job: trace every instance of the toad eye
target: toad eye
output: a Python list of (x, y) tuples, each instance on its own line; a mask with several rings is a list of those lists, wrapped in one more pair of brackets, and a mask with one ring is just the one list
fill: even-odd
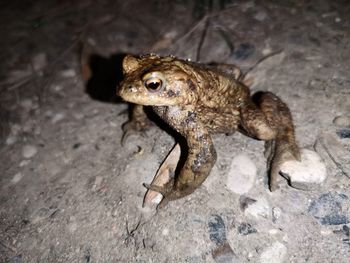
[(161, 79), (154, 77), (147, 79), (144, 84), (147, 89), (152, 91), (156, 91), (160, 89), (162, 87), (163, 83)]

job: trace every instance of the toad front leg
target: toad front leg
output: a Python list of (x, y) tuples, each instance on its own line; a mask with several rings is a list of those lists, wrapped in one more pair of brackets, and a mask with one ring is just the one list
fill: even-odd
[(139, 132), (143, 132), (149, 128), (150, 126), (151, 128), (151, 122), (144, 111), (144, 106), (135, 104), (136, 105), (132, 105), (131, 119), (128, 122), (124, 123), (122, 128), (123, 130), (123, 134), (121, 140), (121, 144), (123, 147), (128, 137)]
[(205, 180), (209, 174), (216, 160), (216, 153), (210, 136), (207, 129), (204, 126), (198, 119), (194, 111), (188, 110), (184, 110), (180, 111), (176, 111), (175, 115), (169, 114), (166, 121), (172, 126), (181, 134), (186, 138), (188, 149), (188, 154), (187, 159), (178, 176), (163, 187), (152, 185), (146, 185), (147, 188), (161, 193), (164, 197), (162, 201), (158, 206), (158, 208), (164, 207), (169, 201), (178, 199), (188, 195), (195, 191)]
[(269, 184), (270, 190), (273, 191), (278, 187), (277, 182), (281, 166), (285, 161), (294, 160), (300, 161), (300, 152), (295, 140), (294, 128), (291, 114), (286, 104), (274, 94), (269, 92), (261, 92), (254, 95), (253, 98), (254, 102), (250, 100), (246, 105), (241, 108), (241, 124), (245, 131), (251, 136), (266, 141), (266, 152), (268, 156), (268, 168), (270, 177)]

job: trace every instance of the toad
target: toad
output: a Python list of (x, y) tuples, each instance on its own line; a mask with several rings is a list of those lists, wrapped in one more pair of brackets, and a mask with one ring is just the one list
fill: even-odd
[(285, 161), (294, 160), (300, 161), (300, 152), (295, 137), (291, 113), (286, 104), (278, 97), (270, 92), (260, 92), (251, 97), (249, 88), (245, 84), (238, 68), (224, 64), (212, 65), (206, 65), (178, 59), (172, 56), (162, 57), (153, 54), (136, 58), (128, 54), (123, 61), (124, 78), (117, 92), (125, 101), (136, 104), (133, 112), (132, 119), (124, 127), (125, 135), (132, 131), (145, 129), (148, 125), (147, 117), (143, 110), (142, 106), (148, 106), (165, 122), (177, 132), (186, 139), (188, 151), (186, 161), (176, 177), (162, 186), (152, 185), (146, 185), (151, 190), (156, 191), (164, 195), (159, 207), (164, 206), (167, 202), (181, 198), (194, 192), (204, 181), (208, 176), (216, 160), (216, 153), (211, 136), (214, 133), (222, 133), (231, 134), (237, 130), (253, 138), (265, 141), (265, 150), (269, 175), (269, 187), (272, 192), (278, 187), (277, 181), (281, 166)]

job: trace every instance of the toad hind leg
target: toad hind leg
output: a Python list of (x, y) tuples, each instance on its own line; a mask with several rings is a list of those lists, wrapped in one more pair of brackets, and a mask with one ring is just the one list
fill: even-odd
[(241, 124), (245, 131), (251, 136), (266, 141), (265, 145), (266, 149), (265, 152), (268, 156), (269, 184), (270, 191), (275, 191), (278, 187), (277, 182), (281, 166), (285, 161), (294, 160), (300, 161), (300, 152), (295, 140), (294, 128), (291, 114), (286, 104), (278, 97), (272, 93), (268, 92), (259, 92), (253, 96), (253, 100), (246, 104), (241, 110)]

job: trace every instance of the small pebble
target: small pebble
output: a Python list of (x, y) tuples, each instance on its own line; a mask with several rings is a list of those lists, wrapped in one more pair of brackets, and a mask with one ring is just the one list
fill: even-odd
[(18, 173), (16, 174), (15, 174), (11, 181), (11, 183), (15, 184), (19, 182), (23, 177), (23, 174), (22, 173)]
[(271, 53), (272, 53), (272, 48), (271, 50), (270, 46), (268, 46), (262, 50), (261, 53), (266, 56), (267, 55)]
[(272, 219), (274, 223), (281, 217), (281, 213), (282, 213), (281, 209), (278, 207), (274, 207), (272, 210), (272, 218), (274, 219)]
[(243, 222), (244, 223), (241, 223), (238, 227), (238, 231), (240, 235), (248, 235), (253, 233), (257, 233), (257, 231), (254, 227), (253, 228), (251, 224)]
[(267, 201), (267, 200), (262, 198), (253, 203), (248, 205), (248, 207), (244, 210), (245, 215), (254, 217), (255, 218), (268, 218), (270, 214), (270, 207)]
[(99, 189), (100, 189), (101, 185), (103, 181), (103, 177), (101, 176), (96, 176), (95, 179), (94, 184), (92, 186), (92, 190), (95, 191)]
[(11, 145), (15, 143), (17, 141), (17, 137), (15, 136), (9, 136), (6, 140), (5, 144), (7, 145)]
[(329, 229), (325, 229), (327, 230), (322, 230), (320, 231), (321, 235), (326, 236), (330, 235), (331, 233), (332, 235), (332, 231)]
[(78, 142), (78, 143), (73, 144), (72, 148), (74, 149), (78, 149), (81, 145), (82, 144)]
[(23, 167), (29, 164), (30, 162), (30, 160), (22, 160), (19, 165), (19, 167)]
[(282, 231), (278, 229), (271, 229), (267, 232), (272, 235), (276, 235), (280, 233)]
[(280, 263), (284, 262), (285, 258), (287, 254), (287, 248), (281, 243), (277, 241), (271, 245), (268, 249), (267, 247), (263, 252), (260, 257), (260, 262), (263, 263)]
[(337, 131), (336, 132), (336, 133), (340, 139), (346, 139), (350, 138), (350, 129), (341, 129)]
[(348, 196), (344, 194), (334, 193), (330, 192), (322, 195), (316, 200), (312, 201), (307, 211), (323, 225), (335, 225), (346, 224), (350, 223), (350, 200)]
[(346, 116), (342, 115), (344, 116), (338, 116), (334, 118), (333, 123), (334, 124), (337, 126), (342, 127), (346, 127), (344, 128), (349, 127), (350, 129), (350, 116)]
[(226, 227), (224, 222), (221, 216), (219, 215), (212, 215), (210, 219), (209, 218), (208, 226), (209, 236), (210, 240), (216, 244), (217, 245), (227, 242), (226, 235)]
[(308, 190), (313, 189), (320, 184), (325, 180), (327, 176), (327, 172), (325, 164), (322, 161), (320, 157), (316, 152), (306, 149), (301, 149), (301, 162), (295, 161), (287, 161), (282, 165), (281, 170), (283, 176), (289, 180), (291, 186), (297, 189)]
[(56, 92), (60, 92), (63, 88), (61, 85), (55, 84), (57, 85), (52, 86), (52, 90)]
[(247, 155), (242, 154), (235, 157), (232, 161), (229, 172), (227, 178), (226, 185), (228, 189), (237, 194), (241, 195), (247, 193), (254, 185), (256, 178), (257, 173), (257, 169), (255, 165)]
[(67, 78), (75, 77), (76, 75), (76, 73), (74, 69), (66, 69), (68, 70), (64, 70), (61, 72), (61, 76)]
[(64, 119), (65, 118), (65, 114), (63, 113), (58, 113), (56, 114), (52, 117), (51, 122), (54, 124)]
[(37, 154), (37, 148), (35, 146), (31, 145), (25, 145), (22, 149), (22, 155), (23, 157), (28, 159), (31, 158)]
[(169, 233), (169, 229), (168, 228), (164, 228), (162, 231), (162, 235), (165, 236), (167, 236)]

